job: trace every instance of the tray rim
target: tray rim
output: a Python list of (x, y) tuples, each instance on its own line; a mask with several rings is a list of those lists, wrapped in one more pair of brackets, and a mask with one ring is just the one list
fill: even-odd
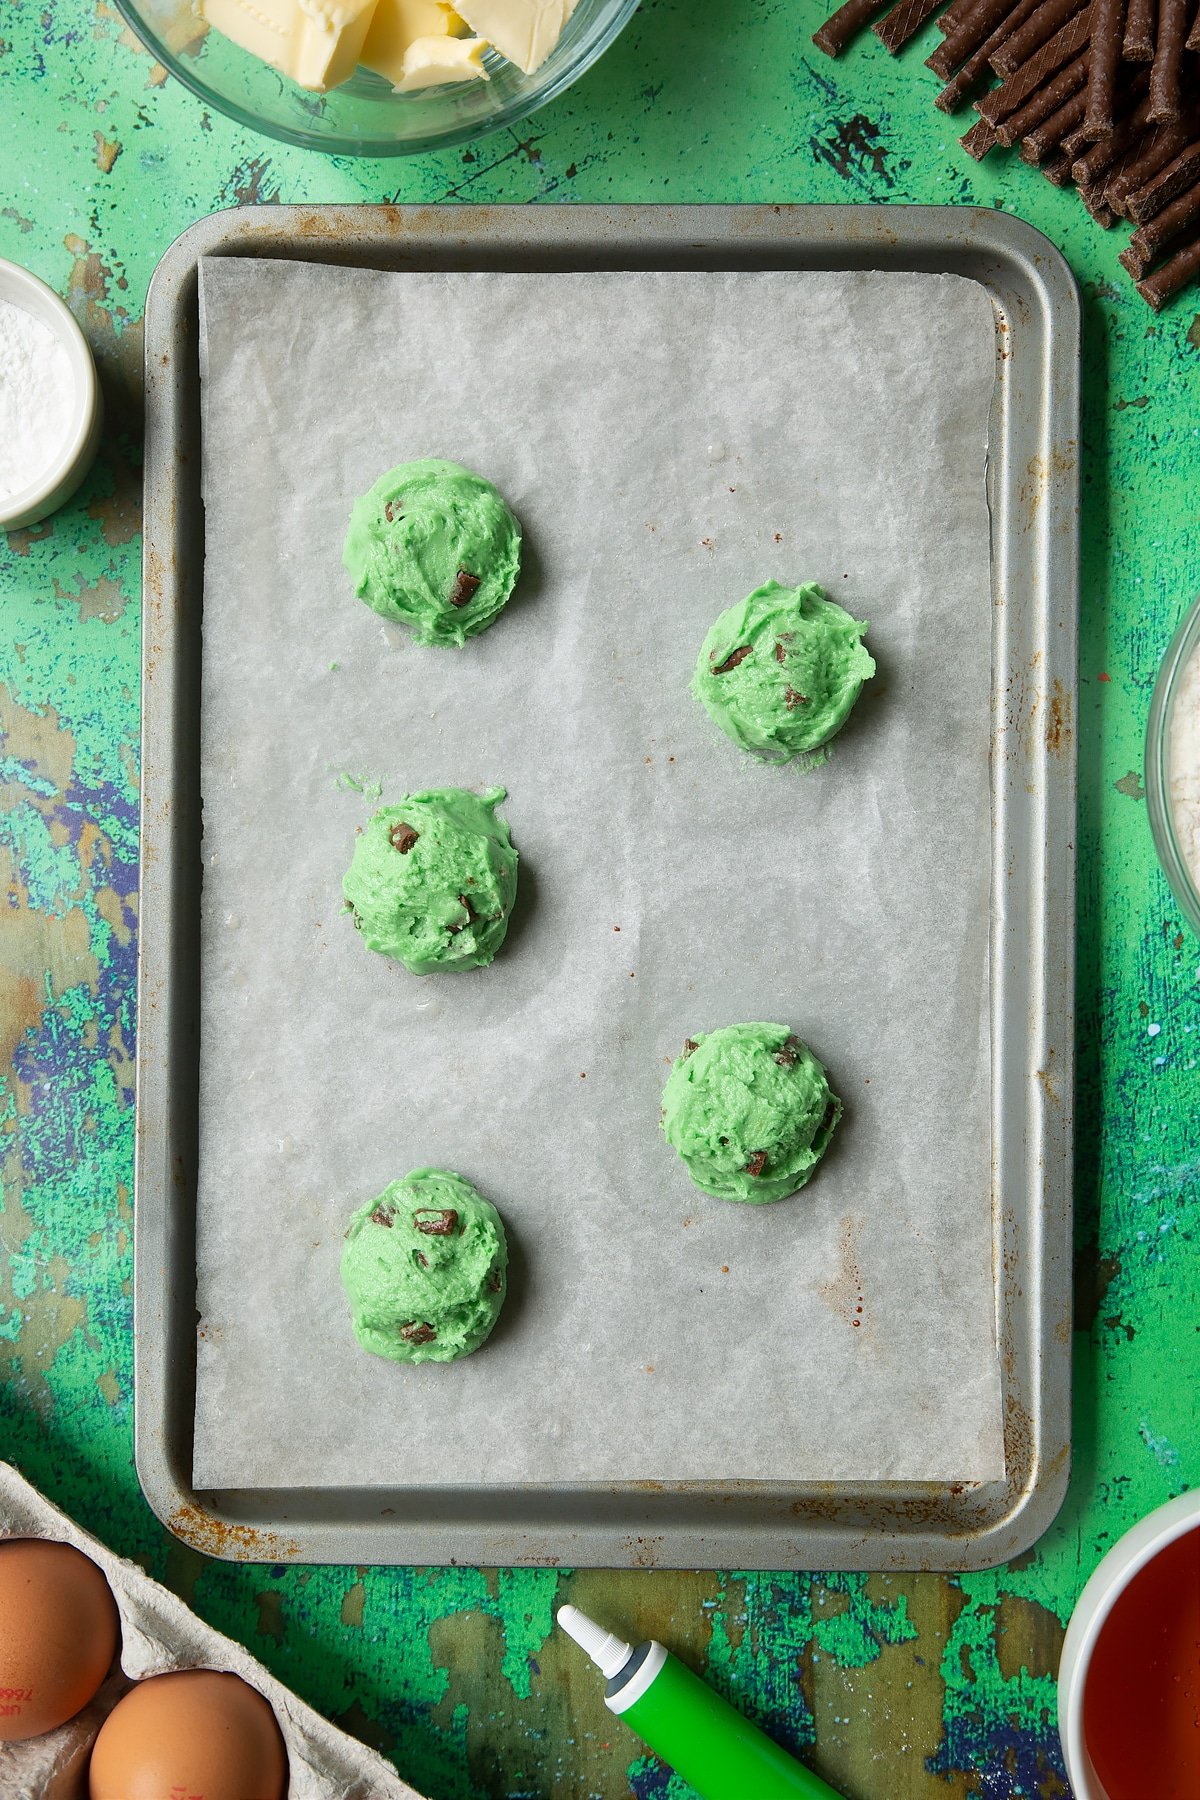
[[(1071, 1246), (1076, 754), (1072, 717), (1077, 684), (1080, 309), (1076, 284), (1060, 251), (1024, 221), (983, 208), (876, 205), (697, 205), (673, 206), (300, 206), (228, 209), (197, 221), (170, 246), (154, 272), (147, 297), (142, 778), (142, 921), (138, 952), (138, 1046), (134, 1240), (135, 1463), (146, 1500), (167, 1528), (195, 1548), (235, 1561), (433, 1564), (970, 1570), (994, 1566), (1028, 1548), (1051, 1523), (1066, 1493), (1070, 1462)], [(220, 253), (385, 266), (636, 266), (912, 269), (963, 274), (988, 288), (998, 312), (997, 446), (989, 460), (989, 498), (1013, 529), (993, 541), (994, 612), (1025, 575), (1046, 634), (1041, 669), (1009, 668), (1009, 701), (993, 724), (994, 812), (1027, 811), (1040, 830), (1041, 858), (1030, 858), (1027, 924), (1042, 927), (1029, 961), (1043, 1008), (1027, 1010), (1031, 1065), (1012, 1070), (993, 1011), (993, 1130), (997, 1185), (1015, 1160), (1026, 1175), (1022, 1205), (1001, 1205), (996, 1221), (997, 1287), (1010, 1477), (983, 1490), (969, 1484), (746, 1483), (195, 1491), (189, 1457), (195, 1370), (187, 1104), (174, 1077), (196, 1047), (178, 957), (200, 882), (179, 861), (191, 798), (179, 788), (190, 708), (198, 719), (198, 669), (177, 653), (202, 581), (188, 547), (200, 477), (182, 439), (195, 414), (199, 371), (186, 365), (199, 258)], [(993, 970), (1015, 967), (1010, 939), (1026, 901), (993, 862)], [(1037, 409), (1035, 453), (1023, 467), (1012, 464), (1013, 408), (1023, 398)], [(1001, 1090), (1016, 1084), (1024, 1117), (1019, 1147), (1002, 1130)], [(1007, 665), (994, 668), (994, 696)]]

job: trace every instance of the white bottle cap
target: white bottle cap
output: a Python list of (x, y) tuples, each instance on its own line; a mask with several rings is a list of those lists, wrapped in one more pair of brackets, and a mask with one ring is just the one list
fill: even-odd
[(595, 1622), (573, 1605), (564, 1604), (557, 1611), (558, 1623), (571, 1638), (581, 1646), (607, 1679), (612, 1679), (625, 1665), (633, 1653), (633, 1647)]

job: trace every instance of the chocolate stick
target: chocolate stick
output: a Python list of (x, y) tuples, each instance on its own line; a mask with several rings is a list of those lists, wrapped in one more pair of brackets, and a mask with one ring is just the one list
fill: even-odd
[(1083, 0), (1042, 0), (1042, 4), (1029, 20), (1003, 43), (990, 58), (991, 66), (1000, 77), (1006, 77), (1017, 71), (1041, 46), (1049, 41), (1063, 24), (1082, 8)]
[(1128, 0), (1094, 0), (1085, 127), (1092, 139), (1102, 140), (1111, 136), (1115, 128), (1114, 110), (1118, 69), (1121, 57)]
[(1136, 272), (1140, 275), (1151, 264), (1161, 250), (1172, 242), (1194, 221), (1200, 220), (1200, 181), (1135, 232), (1130, 241), (1129, 252), (1140, 260), (1143, 267)]
[[(1016, 29), (1036, 10), (1041, 0), (1018, 0), (1018, 4), (969, 59), (936, 98), (935, 103), (940, 110), (949, 113), (956, 111), (965, 101), (978, 83), (988, 75), (990, 56), (1011, 30)], [(933, 58), (929, 58), (927, 66), (933, 66)]]
[(960, 140), (962, 147), (977, 161), (981, 161), (995, 146), (998, 140), (996, 130), (986, 121), (979, 119)]
[(1123, 57), (1126, 62), (1152, 62), (1154, 55), (1155, 24), (1157, 16), (1157, 0), (1129, 0), (1123, 45)]
[(1200, 275), (1200, 236), (1199, 234), (1151, 275), (1136, 283), (1138, 291), (1157, 313), (1175, 295)]
[[(1062, 157), (1063, 140), (1081, 123), (1086, 105), (1086, 88), (1082, 88), (1067, 99), (1046, 119), (1022, 138), (1020, 153), (1023, 161), (1034, 166), (1040, 165), (1053, 152)], [(1068, 154), (1065, 159), (1068, 180), (1072, 159)]]
[[(1119, 79), (1114, 100), (1114, 132), (1112, 138), (1097, 142), (1081, 128), (1062, 145), (1077, 159), (1087, 157), (1097, 170), (1107, 169), (1131, 144), (1135, 135), (1141, 135), (1145, 129), (1148, 106), (1145, 102), (1149, 83), (1149, 69), (1138, 67), (1132, 71), (1131, 78)], [(1128, 66), (1123, 65), (1122, 76), (1130, 77)]]
[(964, 16), (957, 28), (947, 36), (927, 60), (927, 64), (941, 79), (948, 79), (1006, 19), (1013, 10), (1012, 0), (976, 0), (976, 4)]
[(1190, 51), (1200, 53), (1200, 11), (1198, 11), (1196, 20), (1188, 37), (1186, 47)]
[(1174, 122), (1182, 115), (1181, 71), (1189, 12), (1189, 0), (1159, 0), (1156, 45), (1150, 79), (1151, 120), (1158, 123)]
[(1090, 141), (1086, 138), (1081, 129), (1075, 128), (1063, 141), (1061, 148), (1063, 154), (1069, 156), (1072, 163), (1087, 151)]
[(1193, 141), (1154, 177), (1139, 189), (1129, 195), (1125, 210), (1127, 216), (1140, 226), (1148, 222), (1170, 202), (1200, 181), (1200, 141)]
[(1063, 66), (1074, 59), (1087, 44), (1090, 29), (1091, 9), (1090, 5), (1064, 24), (1061, 29), (998, 88), (985, 95), (976, 105), (976, 110), (990, 123), (997, 125), (1017, 111), (1034, 92)]
[(1188, 144), (1190, 133), (1181, 125), (1169, 124), (1153, 127), (1142, 141), (1142, 147), (1135, 147), (1104, 184), (1105, 200), (1119, 213), (1124, 212), (1127, 199), (1176, 156)]
[[(1157, 128), (1138, 126), (1121, 153), (1114, 155), (1110, 153), (1117, 137), (1095, 145), (1074, 165), (1073, 174), (1078, 186), (1103, 186), (1122, 177), (1129, 168), (1138, 160), (1155, 137)], [(1139, 109), (1137, 117), (1143, 119), (1147, 102)], [(1110, 152), (1108, 156), (1103, 155), (1106, 150)]]
[(1146, 274), (1150, 265), (1149, 260), (1136, 253), (1132, 238), (1125, 250), (1119, 253), (1118, 260), (1134, 279), (1135, 283)]
[(1071, 184), (1071, 159), (1069, 155), (1061, 154), (1044, 164), (1041, 171), (1056, 187), (1065, 188)]
[(1098, 187), (1079, 187), (1078, 192), (1085, 207), (1102, 229), (1109, 230), (1115, 224), (1117, 215), (1107, 203), (1104, 197), (1102, 189)]
[(1087, 80), (1089, 57), (1086, 51), (1048, 83), (1036, 92), (1026, 104), (997, 128), (997, 136), (1002, 146), (1011, 147), (1051, 115), (1066, 100), (1084, 88)]
[(942, 4), (944, 0), (899, 0), (882, 20), (877, 21), (872, 28), (890, 54), (895, 55), (918, 33)]
[(1146, 130), (1149, 102), (1140, 91), (1148, 85), (1148, 76), (1142, 71), (1135, 79), (1137, 103), (1125, 117), (1118, 120), (1110, 137), (1092, 145), (1078, 160), (1073, 169), (1074, 178), (1079, 185), (1084, 186), (1092, 184), (1143, 138)]
[(848, 0), (815, 33), (812, 40), (816, 46), (831, 57), (837, 57), (877, 14), (885, 10), (888, 0)]
[(937, 22), (937, 29), (945, 36), (951, 33), (968, 13), (974, 9), (978, 0), (952, 0), (952, 2), (941, 15)]

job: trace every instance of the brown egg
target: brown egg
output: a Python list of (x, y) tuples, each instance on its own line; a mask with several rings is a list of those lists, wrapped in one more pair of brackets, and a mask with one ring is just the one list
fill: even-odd
[(287, 1785), (287, 1753), (271, 1707), (259, 1693), (233, 1674), (194, 1669), (143, 1679), (124, 1696), (103, 1725), (94, 1745), (89, 1771), (89, 1800), (164, 1800), (164, 1796), (186, 1795), (201, 1800), (283, 1800)]
[(90, 1702), (105, 1679), (116, 1653), (119, 1634), (119, 1613), (105, 1576), (93, 1561), (69, 1544), (42, 1539), (11, 1539), (0, 1542), (0, 1742), (17, 1742), (48, 1732), (66, 1722)]

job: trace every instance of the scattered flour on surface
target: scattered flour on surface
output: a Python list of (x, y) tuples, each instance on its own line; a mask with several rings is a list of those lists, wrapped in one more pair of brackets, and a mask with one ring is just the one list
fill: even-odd
[(1169, 772), (1172, 818), (1180, 849), (1196, 885), (1200, 889), (1200, 652), (1200, 648), (1191, 655), (1173, 703), (1169, 749)]
[(11, 303), (0, 299), (0, 500), (7, 499), (34, 483), (47, 472), (63, 448), (70, 430), (74, 398), (74, 383), (67, 351), (53, 331), (39, 318)]

